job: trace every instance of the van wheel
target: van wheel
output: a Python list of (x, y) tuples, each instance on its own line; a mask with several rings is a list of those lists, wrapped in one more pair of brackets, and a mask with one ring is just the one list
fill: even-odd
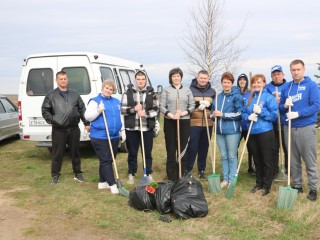
[(120, 151), (118, 152), (127, 153), (128, 152), (125, 141), (124, 143), (121, 143), (118, 149)]

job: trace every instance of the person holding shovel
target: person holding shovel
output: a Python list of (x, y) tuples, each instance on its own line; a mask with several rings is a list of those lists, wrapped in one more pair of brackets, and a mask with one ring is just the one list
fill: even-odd
[[(273, 124), (274, 132), (275, 136), (273, 150), (274, 172), (274, 180), (278, 180), (277, 179), (279, 172), (279, 150), (281, 145), (284, 153), (285, 161), (285, 175), (287, 172), (287, 168), (288, 160), (287, 149), (284, 140), (283, 125), (286, 119), (285, 114), (280, 114), (280, 122), (281, 126), (280, 127), (277, 119)], [(266, 86), (267, 91), (275, 97), (278, 104), (280, 103), (281, 91), (288, 84), (284, 78), (284, 74), (280, 65), (276, 65), (271, 68), (271, 75), (272, 81), (268, 84)], [(281, 144), (280, 142), (280, 135), (278, 135), (281, 134)], [(279, 134), (279, 129), (281, 131)]]
[[(215, 92), (210, 83), (209, 73), (205, 70), (200, 70), (196, 78), (192, 80), (190, 87), (194, 98), (196, 110), (192, 112), (190, 121), (191, 125), (190, 130), (190, 141), (188, 145), (187, 152), (187, 165), (185, 174), (190, 175), (195, 161), (197, 156), (198, 176), (201, 179), (206, 179), (204, 174), (206, 166), (206, 161), (208, 150), (209, 145), (206, 126), (206, 121), (208, 122), (209, 134), (209, 138), (211, 138), (213, 122), (210, 119), (210, 111), (213, 100), (215, 96)], [(207, 120), (205, 119), (205, 115), (204, 111), (207, 111)]]
[[(278, 105), (274, 97), (265, 89), (266, 83), (265, 75), (257, 74), (252, 77), (250, 82), (251, 94), (249, 98), (245, 100), (244, 106), (242, 112), (242, 118), (245, 120), (253, 121), (252, 127), (248, 141), (248, 149), (252, 152), (256, 171), (256, 185), (252, 188), (251, 192), (254, 193), (261, 189), (262, 189), (262, 196), (269, 194), (273, 179), (274, 167), (272, 156), (272, 151), (274, 138), (273, 123), (277, 118), (278, 114)], [(260, 102), (257, 102), (258, 98)]]
[[(172, 68), (169, 73), (169, 86), (165, 87), (161, 95), (160, 105), (160, 109), (164, 116), (164, 128), (166, 151), (167, 152), (166, 169), (168, 180), (173, 181), (178, 180), (181, 174), (185, 171), (187, 162), (186, 155), (190, 133), (190, 115), (193, 111), (195, 107), (195, 104), (192, 93), (189, 87), (183, 86), (181, 83), (183, 76), (183, 71), (179, 68)], [(179, 166), (179, 161), (180, 163), (180, 169)]]
[[(120, 108), (121, 104), (119, 100), (111, 96), (116, 90), (115, 82), (106, 80), (102, 84), (101, 93), (94, 98), (90, 99), (85, 114), (86, 119), (91, 122), (90, 125), (90, 135), (91, 143), (99, 159), (99, 178), (98, 189), (110, 189), (112, 194), (119, 194), (114, 175), (112, 164), (113, 160), (111, 150), (115, 158), (117, 154), (119, 141), (119, 133), (121, 129), (121, 137), (123, 142), (125, 139), (125, 133), (122, 126)], [(109, 136), (107, 135), (105, 122), (103, 116), (103, 110), (105, 114), (109, 132)], [(112, 149), (110, 149), (108, 141), (111, 140)]]
[(241, 95), (238, 87), (233, 87), (234, 80), (234, 76), (229, 72), (224, 72), (221, 77), (221, 82), (223, 90), (217, 97), (217, 107), (214, 102), (212, 108), (213, 110), (212, 115), (214, 121), (214, 117), (217, 117), (217, 135), (216, 137), (222, 160), (222, 164), (223, 180), (221, 183), (221, 188), (227, 187), (232, 180), (235, 176), (237, 170), (238, 160), (237, 154), (238, 148), (238, 144), (241, 136), (240, 131), (241, 115), (241, 111), (243, 107), (243, 98)]
[(302, 158), (305, 163), (308, 180), (309, 193), (307, 197), (310, 201), (316, 201), (317, 197), (318, 181), (317, 147), (317, 129), (314, 127), (317, 120), (317, 114), (320, 109), (320, 95), (318, 85), (307, 76), (304, 76), (305, 70), (305, 66), (302, 60), (297, 59), (292, 61), (290, 64), (290, 69), (293, 80), (282, 90), (279, 108), (281, 112), (286, 114), (287, 119), (291, 121), (291, 136), (288, 136), (288, 122), (287, 120), (284, 129), (285, 142), (288, 143), (288, 137), (291, 137), (291, 146), (288, 146), (288, 153), (290, 150), (291, 156), (291, 164), (290, 168), (291, 172), (293, 188), (298, 190), (301, 194), (303, 191), (302, 168), (301, 164)]
[(124, 123), (126, 131), (126, 144), (128, 151), (128, 156), (127, 160), (128, 164), (128, 184), (134, 184), (135, 179), (135, 175), (137, 171), (137, 161), (139, 147), (143, 141), (144, 145), (142, 148), (146, 165), (144, 168), (146, 172), (146, 177), (148, 177), (148, 181), (153, 182), (152, 171), (152, 153), (154, 133), (153, 130), (156, 126), (156, 119), (159, 113), (159, 102), (153, 88), (147, 84), (148, 82), (146, 74), (142, 71), (138, 71), (135, 75), (135, 79), (134, 84), (129, 84), (127, 91), (123, 94), (122, 99), (121, 113), (124, 117)]

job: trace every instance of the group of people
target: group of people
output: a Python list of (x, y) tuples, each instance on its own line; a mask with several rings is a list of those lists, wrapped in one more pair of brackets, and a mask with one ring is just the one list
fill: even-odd
[[(242, 138), (247, 139), (248, 159), (248, 172), (256, 177), (256, 183), (250, 192), (254, 193), (261, 190), (261, 195), (265, 197), (270, 191), (272, 183), (279, 173), (279, 149), (281, 145), (284, 150), (286, 174), (288, 169), (288, 150), (291, 154), (291, 163), (292, 187), (303, 193), (301, 160), (305, 161), (309, 190), (308, 199), (313, 201), (317, 199), (318, 178), (317, 159), (317, 132), (315, 126), (320, 105), (320, 95), (318, 85), (305, 75), (305, 67), (302, 60), (294, 60), (289, 64), (293, 80), (288, 83), (284, 78), (282, 67), (278, 65), (271, 68), (272, 81), (267, 85), (265, 75), (257, 74), (250, 79), (243, 73), (237, 79), (237, 86), (234, 86), (235, 79), (232, 73), (224, 72), (221, 77), (222, 92), (218, 93), (211, 85), (209, 73), (202, 69), (188, 87), (182, 84), (183, 73), (180, 68), (171, 69), (169, 73), (169, 86), (164, 88), (159, 101), (153, 88), (149, 85), (145, 72), (139, 70), (135, 75), (135, 81), (128, 86), (120, 101), (111, 95), (117, 90), (114, 82), (106, 80), (102, 84), (101, 94), (90, 100), (86, 108), (79, 94), (67, 88), (68, 79), (66, 72), (58, 72), (56, 76), (57, 88), (46, 95), (42, 107), (43, 118), (52, 125), (52, 140), (53, 150), (51, 174), (53, 184), (58, 184), (64, 148), (67, 143), (71, 150), (74, 180), (83, 181), (78, 150), (80, 134), (78, 124), (81, 119), (90, 133), (91, 142), (100, 161), (98, 189), (109, 189), (114, 194), (118, 193), (112, 165), (117, 153), (119, 141), (125, 142), (128, 150), (128, 184), (134, 184), (138, 166), (137, 161), (139, 148), (141, 148), (145, 164), (144, 173), (152, 182), (152, 153), (154, 132), (159, 131), (157, 121), (161, 110), (164, 117), (164, 133), (166, 152), (166, 172), (168, 181), (177, 181), (182, 175), (190, 176), (197, 158), (198, 177), (204, 180), (207, 155), (214, 123), (216, 119), (216, 142), (220, 151), (222, 162), (222, 175), (221, 188), (227, 187), (235, 176), (238, 165), (238, 148)], [(291, 146), (288, 146), (288, 132), (291, 132)], [(287, 130), (289, 120), (291, 124), (291, 131)]]

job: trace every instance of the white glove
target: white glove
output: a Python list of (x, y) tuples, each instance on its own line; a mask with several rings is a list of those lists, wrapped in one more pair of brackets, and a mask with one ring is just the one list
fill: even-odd
[(284, 106), (286, 108), (290, 107), (288, 106), (293, 106), (292, 98), (290, 95), (286, 100)]
[(257, 120), (257, 114), (253, 113), (249, 115), (248, 120), (256, 122)]
[(256, 104), (254, 104), (253, 111), (254, 113), (259, 114), (261, 113), (261, 108)]
[(160, 124), (158, 120), (156, 120), (155, 126), (153, 130), (154, 130), (154, 137), (157, 137), (160, 131)]
[(120, 133), (121, 135), (121, 143), (124, 143), (126, 140), (126, 134), (124, 128), (123, 131), (122, 129)]
[(207, 109), (210, 105), (210, 102), (206, 100), (202, 100), (198, 103), (203, 104), (204, 104)]
[(99, 103), (97, 111), (100, 113), (105, 110), (105, 107), (102, 101), (99, 102), (101, 103)]
[(299, 117), (299, 113), (297, 112), (289, 112), (285, 115), (287, 115), (287, 120), (294, 119)]
[(206, 108), (206, 105), (202, 103), (201, 103), (198, 108), (201, 112), (202, 111)]

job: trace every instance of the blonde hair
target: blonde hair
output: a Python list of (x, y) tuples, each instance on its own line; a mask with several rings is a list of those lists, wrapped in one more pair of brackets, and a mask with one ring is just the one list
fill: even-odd
[[(253, 75), (250, 81), (250, 88), (253, 89), (253, 87), (252, 87), (255, 81), (256, 82), (260, 77), (264, 83), (266, 83), (266, 79), (264, 75), (262, 74), (257, 74)], [(248, 100), (247, 108), (249, 106), (250, 106), (251, 103), (254, 95), (254, 91), (252, 91)]]
[(107, 86), (108, 85), (112, 87), (113, 89), (113, 93), (116, 93), (117, 89), (116, 85), (114, 81), (110, 80), (106, 79), (108, 80), (104, 80), (102, 83), (101, 91), (105, 86)]

